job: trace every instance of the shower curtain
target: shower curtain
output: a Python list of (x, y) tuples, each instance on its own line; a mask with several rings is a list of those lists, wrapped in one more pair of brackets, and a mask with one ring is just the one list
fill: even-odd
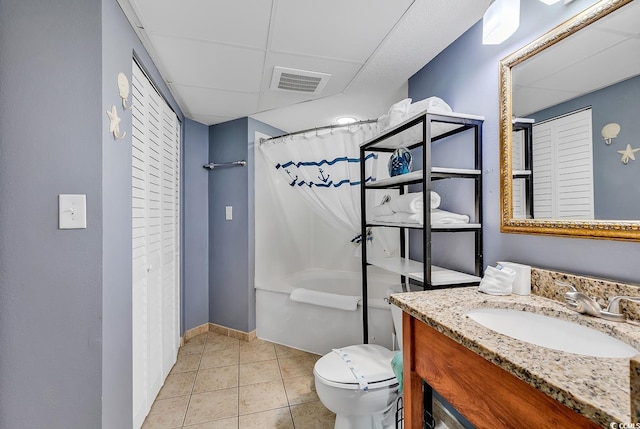
[[(310, 207), (331, 225), (350, 234), (351, 241), (356, 244), (362, 242), (360, 219), (360, 162), (359, 145), (378, 133), (377, 123), (355, 125), (343, 128), (326, 130), (317, 130), (265, 141), (260, 144), (260, 148), (266, 158), (285, 179), (289, 186), (295, 188)], [(375, 180), (377, 155), (369, 154), (365, 161), (365, 182)]]

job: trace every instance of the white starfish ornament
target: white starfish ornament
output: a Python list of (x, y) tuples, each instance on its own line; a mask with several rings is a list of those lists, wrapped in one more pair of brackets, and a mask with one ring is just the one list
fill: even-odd
[(616, 151), (622, 155), (621, 162), (624, 164), (628, 164), (629, 160), (635, 160), (635, 152), (636, 152), (640, 151), (640, 148), (632, 149), (631, 145), (629, 144), (628, 143), (625, 149), (626, 150)]
[(109, 132), (113, 134), (116, 139), (123, 139), (126, 135), (126, 131), (120, 136), (119, 123), (121, 122), (121, 118), (118, 117), (116, 107), (115, 105), (112, 105), (111, 109), (106, 112), (109, 118), (110, 123), (109, 128)]

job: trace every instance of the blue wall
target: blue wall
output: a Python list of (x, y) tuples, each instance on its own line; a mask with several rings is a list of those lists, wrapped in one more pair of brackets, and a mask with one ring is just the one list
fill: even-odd
[[(63, 0), (52, 2), (25, 0), (1, 0), (0, 5), (0, 218), (0, 428), (97, 428), (101, 426), (102, 362), (102, 181), (101, 26), (101, 0)], [(87, 194), (87, 229), (58, 230), (58, 196), (62, 192)]]
[[(62, 0), (55, 2), (4, 0), (0, 1), (0, 89), (0, 283), (0, 428), (130, 428), (132, 419), (131, 390), (131, 114), (120, 109), (116, 78), (120, 70), (130, 76), (132, 55), (137, 57), (182, 120), (182, 114), (115, 0)], [(87, 230), (61, 230), (57, 229), (58, 193), (82, 193), (87, 195)], [(115, 141), (108, 131), (106, 111), (113, 103), (118, 107), (126, 139)]]
[(183, 155), (184, 164), (183, 169), (183, 219), (188, 219), (183, 226), (183, 234), (186, 245), (183, 252), (184, 270), (184, 280), (183, 284), (184, 296), (183, 302), (184, 326), (185, 331), (209, 322), (209, 277), (208, 266), (209, 244), (209, 219), (208, 188), (209, 172), (202, 166), (207, 163), (209, 151), (209, 128), (205, 125), (186, 119), (184, 125), (185, 145)]
[[(280, 135), (284, 132), (250, 118), (242, 118), (212, 126), (209, 130), (209, 162), (219, 163), (246, 160), (248, 163), (246, 167), (221, 167), (209, 172), (208, 192), (209, 204), (209, 322), (245, 332), (255, 331), (254, 247), (254, 192), (253, 159), (254, 137), (256, 131), (271, 135)], [(233, 219), (229, 221), (225, 220), (225, 206), (233, 206)]]
[[(249, 315), (249, 283), (248, 262), (249, 258), (248, 211), (248, 167), (222, 167), (209, 172), (209, 320), (213, 323), (246, 332), (250, 332)], [(247, 117), (209, 127), (209, 162), (221, 163), (247, 159), (248, 154), (247, 139)], [(225, 220), (225, 206), (233, 206), (233, 220)]]
[(485, 116), (484, 133), (483, 167), (484, 225), (484, 245), (485, 265), (494, 263), (498, 260), (511, 260), (536, 266), (633, 282), (640, 283), (640, 265), (636, 263), (640, 255), (640, 243), (513, 234), (502, 234), (499, 229), (500, 209), (499, 170), (498, 64), (501, 59), (595, 2), (583, 0), (565, 6), (560, 2), (551, 7), (537, 1), (523, 1), (521, 8), (521, 24), (516, 34), (501, 45), (483, 47), (481, 22), (474, 26), (409, 80), (409, 96), (417, 100), (433, 95), (441, 97), (457, 111)]
[[(633, 147), (640, 146), (637, 138), (640, 134), (640, 122), (637, 118), (640, 98), (640, 77), (635, 77), (605, 88), (551, 107), (527, 116), (538, 122), (589, 106), (592, 107), (593, 146), (594, 196), (595, 219), (608, 219), (629, 220), (640, 219), (640, 186), (635, 186), (640, 176), (640, 155), (635, 163), (632, 159), (627, 165), (621, 164), (621, 156), (616, 150), (624, 150), (629, 143)], [(610, 122), (617, 122), (621, 127), (621, 132), (611, 145), (606, 145), (601, 133), (602, 128)]]

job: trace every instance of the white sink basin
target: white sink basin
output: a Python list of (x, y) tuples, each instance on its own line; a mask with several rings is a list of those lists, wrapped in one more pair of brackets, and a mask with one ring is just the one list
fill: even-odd
[(501, 334), (539, 346), (571, 353), (596, 357), (621, 358), (630, 358), (640, 352), (629, 345), (600, 331), (577, 324), (547, 316), (530, 312), (506, 309), (487, 308), (468, 311), (466, 315), (482, 325)]

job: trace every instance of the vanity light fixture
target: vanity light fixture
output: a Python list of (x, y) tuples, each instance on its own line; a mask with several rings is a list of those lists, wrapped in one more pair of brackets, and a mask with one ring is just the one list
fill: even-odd
[(483, 16), (483, 44), (488, 45), (500, 44), (515, 33), (519, 25), (520, 13), (520, 0), (495, 0), (488, 8)]
[(548, 5), (552, 5), (560, 1), (561, 0), (539, 0), (542, 2)]

